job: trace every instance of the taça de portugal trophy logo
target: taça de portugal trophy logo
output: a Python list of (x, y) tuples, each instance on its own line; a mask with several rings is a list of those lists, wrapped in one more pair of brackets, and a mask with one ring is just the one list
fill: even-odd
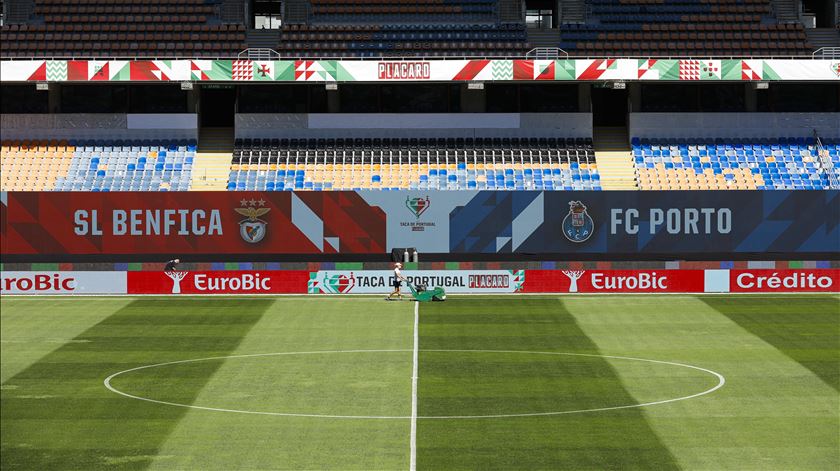
[(417, 197), (413, 198), (407, 197), (406, 200), (406, 207), (418, 218), (429, 208), (430, 204), (430, 200), (428, 196), (424, 199), (421, 197)]
[(594, 222), (587, 212), (587, 207), (580, 201), (569, 201), (570, 210), (562, 222), (562, 228), (564, 235), (570, 242), (581, 243), (589, 239), (594, 231)]
[(241, 215), (246, 217), (239, 222), (241, 238), (246, 242), (254, 244), (259, 242), (265, 238), (267, 222), (259, 218), (269, 212), (270, 208), (264, 207), (266, 202), (262, 199), (258, 200), (243, 200), (239, 201), (243, 206), (234, 210)]

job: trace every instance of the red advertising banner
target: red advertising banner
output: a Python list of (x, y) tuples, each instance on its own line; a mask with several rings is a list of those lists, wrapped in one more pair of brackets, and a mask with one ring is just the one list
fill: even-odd
[(354, 192), (178, 192), (117, 192), (108, 194), (85, 192), (8, 192), (1, 209), (2, 229), (0, 240), (3, 255), (16, 254), (220, 254), (279, 253), (287, 254), (386, 253), (386, 215), (380, 208), (370, 205)]
[(704, 270), (526, 270), (525, 282), (521, 292), (536, 293), (699, 293), (704, 292)]
[(730, 282), (729, 291), (734, 293), (755, 292), (840, 292), (840, 269), (797, 269), (775, 270), (763, 269), (765, 270), (729, 270)]
[(176, 271), (174, 272), (127, 272), (127, 294), (306, 294), (309, 271), (200, 271), (194, 272)]

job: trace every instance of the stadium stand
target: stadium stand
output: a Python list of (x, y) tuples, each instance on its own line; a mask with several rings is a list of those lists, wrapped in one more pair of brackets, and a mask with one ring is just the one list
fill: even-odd
[(455, 190), (495, 189), (500, 190), (601, 190), (600, 182), (591, 139), (525, 138), (467, 138), (338, 139), (289, 139), (237, 140), (227, 190), (345, 190), (368, 189), (394, 190), (401, 189)]
[(350, 24), (328, 25), (324, 24), (290, 25), (284, 28), (277, 50), (281, 56), (290, 57), (357, 57), (380, 56), (500, 56), (521, 55), (529, 49), (524, 24), (510, 23), (489, 24), (459, 23), (420, 23), (416, 24)]
[(411, 0), (310, 0), (312, 7), (312, 20), (320, 22), (371, 22), (375, 21), (390, 22), (414, 22), (419, 23), (449, 21), (494, 21), (496, 17), (496, 6), (497, 0), (429, 0), (422, 2), (418, 2)]
[(835, 181), (840, 175), (840, 145), (834, 142), (825, 142), (822, 148), (823, 156), (813, 138), (799, 138), (724, 140), (685, 140), (681, 139), (653, 140), (633, 138), (632, 143), (639, 189), (646, 190), (794, 190), (829, 189), (833, 173)]
[(560, 48), (575, 56), (689, 56), (810, 55), (812, 51), (801, 23), (780, 24), (771, 15), (769, 0), (674, 0), (667, 3), (649, 0), (586, 0), (592, 9), (586, 23), (562, 25)]
[(141, 141), (126, 142), (118, 141), (77, 142), (70, 141), (3, 141), (2, 146), (2, 186), (5, 191), (183, 191), (189, 190), (196, 147), (195, 142)]
[[(501, 18), (499, 0), (433, 0), (425, 3), (406, 0), (310, 0), (304, 22), (284, 22), (278, 36), (258, 48), (271, 46), (282, 57), (304, 57), (522, 56), (534, 47), (524, 22)], [(26, 22), (0, 26), (0, 39), (3, 43), (2, 57), (232, 57), (249, 48), (246, 24), (222, 22), (218, 0), (123, 0), (35, 0), (35, 11)], [(613, 0), (587, 0), (588, 12), (585, 22), (561, 24), (559, 47), (573, 56), (777, 56), (810, 55), (813, 50), (801, 22), (779, 23), (772, 15), (770, 0)]]
[(3, 25), (0, 29), (0, 40), (3, 44), (2, 57), (125, 57), (129, 56), (202, 57), (231, 56), (247, 48), (245, 41), (245, 28), (243, 24), (221, 24), (215, 13), (215, 7), (204, 0), (161, 0), (152, 2), (143, 0), (37, 0), (34, 15), (28, 23)]

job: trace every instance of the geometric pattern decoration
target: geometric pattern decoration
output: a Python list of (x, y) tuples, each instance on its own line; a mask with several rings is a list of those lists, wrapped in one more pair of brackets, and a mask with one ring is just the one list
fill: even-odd
[(254, 79), (254, 66), (253, 61), (247, 60), (234, 60), (232, 64), (232, 80), (237, 81), (250, 81)]
[(351, 82), (496, 81), (702, 81), (840, 81), (840, 62), (820, 59), (597, 59), (531, 59), (429, 60), (407, 58), (395, 60), (279, 60), (271, 61), (194, 59), (190, 60), (32, 60), (0, 61), (0, 82), (33, 82), (152, 81), (283, 82), (300, 81), (323, 82)]

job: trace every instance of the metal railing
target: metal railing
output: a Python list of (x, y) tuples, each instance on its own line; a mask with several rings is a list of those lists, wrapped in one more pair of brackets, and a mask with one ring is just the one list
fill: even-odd
[(840, 58), (840, 47), (821, 47), (812, 53), (812, 58), (835, 59)]
[(269, 48), (248, 48), (238, 54), (237, 59), (262, 60), (262, 61), (269, 60), (276, 60), (280, 59), (280, 54), (274, 50)]
[[(533, 59), (528, 55), (529, 51), (524, 54), (496, 55), (487, 54), (479, 55), (432, 55), (402, 56), (356, 56), (348, 57), (324, 55), (309, 55), (289, 56), (278, 52), (279, 60), (325, 60), (358, 61), (367, 62), (376, 61), (461, 60), (499, 59), (512, 60)], [(64, 60), (95, 60), (99, 61), (120, 60), (210, 60), (241, 59), (241, 52), (234, 55), (202, 56), (140, 55), (117, 55), (99, 56), (77, 55), (53, 55), (22, 57), (5, 57), (0, 55), (1, 61)], [(696, 56), (652, 55), (572, 55), (562, 49), (565, 58), (574, 59), (642, 59), (675, 60), (697, 60), (714, 59), (718, 60), (767, 59), (811, 60), (817, 58), (813, 55), (751, 55), (747, 56), (739, 55), (710, 55)]]
[(567, 52), (562, 49), (558, 48), (551, 48), (544, 47), (540, 48), (536, 48), (532, 49), (526, 53), (525, 57), (529, 59), (556, 59), (561, 57), (561, 53), (564, 59), (568, 59), (569, 56)]
[(830, 155), (827, 149), (825, 149), (819, 136), (816, 129), (813, 130), (813, 135), (815, 139), (819, 160), (824, 172), (828, 174), (829, 180), (829, 187), (832, 189), (840, 189), (840, 181), (835, 173), (833, 163)]

